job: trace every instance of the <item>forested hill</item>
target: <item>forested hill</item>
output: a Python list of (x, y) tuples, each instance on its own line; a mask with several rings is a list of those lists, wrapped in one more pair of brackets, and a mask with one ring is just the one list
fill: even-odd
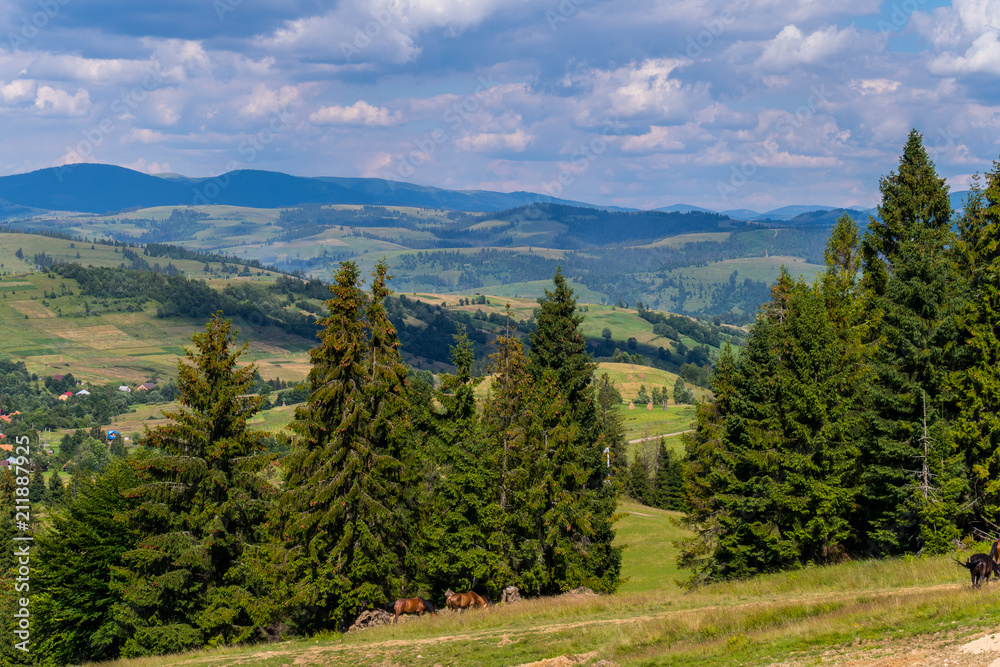
[(411, 206), (471, 211), (495, 211), (537, 202), (579, 203), (526, 192), (456, 191), (378, 179), (344, 178), (308, 178), (257, 170), (239, 170), (209, 178), (159, 177), (116, 166), (95, 164), (75, 164), (0, 177), (0, 199), (19, 205), (47, 210), (98, 213), (157, 206), (222, 204), (266, 208), (297, 206), (304, 203)]

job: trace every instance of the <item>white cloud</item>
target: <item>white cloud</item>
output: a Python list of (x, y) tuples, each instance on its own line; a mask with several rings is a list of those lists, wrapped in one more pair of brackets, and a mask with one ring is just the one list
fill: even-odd
[(962, 55), (950, 53), (944, 53), (932, 59), (929, 65), (929, 70), (933, 73), (941, 75), (957, 75), (981, 73), (1000, 75), (1000, 40), (998, 40), (998, 32), (994, 30), (980, 35)]
[(361, 99), (349, 107), (335, 105), (324, 107), (310, 114), (309, 118), (316, 125), (349, 125), (372, 126), (388, 126), (401, 124), (405, 121), (400, 111), (390, 112), (388, 108), (374, 106)]
[(868, 95), (872, 94), (879, 95), (895, 92), (900, 86), (902, 82), (883, 78), (877, 78), (873, 79), (856, 79), (849, 82), (850, 87), (864, 95)]
[(659, 58), (646, 60), (612, 70), (591, 69), (582, 73), (565, 77), (563, 83), (567, 86), (578, 84), (591, 90), (589, 95), (580, 96), (582, 108), (576, 119), (582, 125), (594, 125), (601, 116), (611, 115), (625, 117), (645, 116), (655, 118), (677, 117), (690, 110), (696, 101), (705, 98), (708, 90), (708, 84), (688, 85), (670, 76), (675, 70), (688, 64), (684, 59)]
[(856, 29), (849, 27), (841, 31), (832, 25), (825, 30), (818, 30), (806, 36), (794, 23), (784, 27), (773, 40), (766, 42), (757, 63), (758, 67), (773, 71), (787, 70), (798, 65), (812, 65), (828, 60), (841, 51), (851, 46), (860, 36)]
[(92, 106), (88, 90), (80, 88), (73, 96), (63, 89), (54, 89), (48, 86), (40, 86), (37, 91), (35, 105), (41, 112), (52, 115), (71, 116), (84, 116)]
[(30, 100), (34, 98), (37, 84), (34, 80), (26, 79), (18, 79), (6, 84), (0, 83), (0, 95), (5, 103), (11, 104)]
[(283, 110), (299, 99), (299, 92), (296, 87), (289, 85), (283, 86), (278, 90), (271, 90), (264, 84), (258, 84), (254, 88), (248, 100), (240, 110), (240, 115), (251, 117), (259, 117), (278, 112)]
[(492, 132), (486, 132), (475, 134), (466, 134), (456, 140), (456, 147), (461, 150), (476, 152), (486, 152), (501, 149), (512, 150), (516, 152), (523, 152), (534, 141), (535, 137), (520, 127), (511, 133)]
[(679, 151), (685, 149), (685, 144), (676, 136), (679, 132), (677, 127), (668, 127), (652, 126), (649, 132), (643, 135), (631, 136), (622, 143), (622, 149), (629, 152), (664, 151)]

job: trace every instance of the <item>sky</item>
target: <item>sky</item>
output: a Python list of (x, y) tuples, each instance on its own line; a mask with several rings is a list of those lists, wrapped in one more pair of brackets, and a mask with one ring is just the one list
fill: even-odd
[(880, 178), (894, 169), (910, 128), (921, 131), (930, 155), (954, 191), (967, 189), (972, 173), (990, 170), (1000, 152), (1000, 2), (991, 0), (503, 0), (0, 0), (0, 175), (78, 162), (100, 162), (155, 173), (213, 176), (234, 169), (263, 169), (305, 176), (378, 177), (446, 188), (536, 192), (603, 205), (654, 208), (684, 203), (718, 210), (744, 208), (763, 211), (786, 205), (875, 206)]

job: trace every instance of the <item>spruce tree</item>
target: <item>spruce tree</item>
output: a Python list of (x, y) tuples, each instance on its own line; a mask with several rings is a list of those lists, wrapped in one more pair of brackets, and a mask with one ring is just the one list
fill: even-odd
[(72, 664), (118, 658), (127, 638), (127, 626), (117, 623), (114, 607), (122, 598), (112, 585), (111, 569), (121, 563), (122, 556), (132, 549), (141, 536), (120, 517), (134, 508), (133, 502), (124, 495), (142, 481), (127, 462), (114, 462), (96, 481), (68, 503), (64, 511), (54, 515), (51, 530), (38, 538), (38, 555), (37, 586), (42, 595), (35, 601), (40, 640), (38, 652), (53, 664)]
[(441, 441), (440, 448), (447, 452), (447, 459), (430, 510), (429, 528), (426, 535), (427, 571), (433, 593), (437, 596), (449, 588), (467, 590), (482, 582), (496, 595), (506, 583), (498, 574), (502, 569), (500, 555), (490, 548), (491, 534), (501, 527), (493, 523), (500, 514), (496, 490), (499, 479), (498, 469), (490, 465), (490, 452), (478, 423), (474, 391), (481, 379), (472, 377), (471, 372), (474, 356), (472, 346), (464, 330), (460, 329), (451, 353), (457, 373), (442, 375), (442, 387), (437, 397), (444, 410), (435, 414), (433, 435)]
[(1000, 315), (1000, 171), (1000, 162), (995, 162), (993, 169), (986, 177), (986, 188), (982, 191), (975, 182), (959, 224), (958, 255), (970, 296), (961, 318), (962, 337), (966, 342), (961, 366), (950, 379), (949, 387), (957, 397), (960, 416), (955, 422), (954, 435), (958, 449), (965, 458), (974, 497), (980, 499), (975, 508), (980, 525), (991, 527), (1000, 521), (1000, 337), (996, 325)]
[[(542, 449), (553, 452), (553, 460), (565, 461), (567, 467), (556, 475), (568, 483), (576, 478), (575, 473), (566, 475), (570, 463), (587, 473), (585, 486), (576, 493), (574, 515), (589, 517), (589, 534), (578, 543), (576, 550), (586, 563), (573, 576), (585, 571), (595, 587), (609, 592), (617, 587), (621, 561), (621, 548), (613, 546), (614, 536), (613, 519), (616, 503), (617, 485), (608, 482), (610, 471), (605, 463), (604, 450), (618, 445), (609, 433), (603, 432), (594, 395), (594, 374), (596, 366), (586, 351), (586, 338), (580, 329), (584, 316), (577, 313), (575, 296), (561, 270), (557, 268), (553, 290), (547, 290), (539, 302), (536, 331), (532, 335), (528, 369), (534, 380), (536, 400), (550, 401), (549, 405), (539, 406), (539, 413), (551, 413), (553, 406), (558, 405), (552, 392), (557, 392), (563, 399), (570, 421), (559, 432), (559, 437), (548, 440)], [(553, 414), (551, 424), (562, 420), (562, 415)], [(552, 450), (550, 445), (562, 447), (564, 451)], [(535, 424), (534, 432), (544, 437)]]
[(48, 485), (48, 495), (49, 503), (52, 508), (56, 508), (61, 507), (65, 499), (65, 488), (63, 484), (58, 470), (54, 470), (50, 478)]
[(653, 484), (653, 488), (656, 495), (654, 505), (662, 509), (680, 511), (684, 509), (683, 490), (683, 471), (681, 462), (674, 452), (666, 448), (665, 441), (661, 438), (659, 442), (657, 453), (657, 468)]
[(239, 367), (237, 362), (248, 346), (231, 351), (237, 333), (217, 313), (202, 332), (192, 336), (197, 351), (187, 351), (188, 363), (178, 362), (181, 410), (163, 413), (174, 422), (145, 432), (138, 442), (154, 454), (134, 462), (142, 483), (128, 493), (139, 505), (129, 513), (130, 525), (142, 535), (138, 545), (124, 555), (122, 568), (115, 568), (115, 585), (122, 598), (116, 616), (131, 635), (123, 648), (124, 656), (178, 651), (205, 643), (219, 644), (247, 641), (272, 619), (259, 617), (257, 599), (270, 600), (274, 591), (250, 591), (240, 572), (240, 564), (265, 537), (261, 529), (275, 490), (259, 474), (270, 458), (263, 445), (264, 433), (247, 431), (247, 422), (260, 408), (262, 398), (250, 395), (256, 366)]
[(32, 503), (43, 503), (47, 501), (47, 491), (42, 470), (40, 465), (37, 465), (31, 475), (29, 489), (29, 498)]
[(393, 432), (405, 429), (404, 391), (405, 369), (400, 359), (395, 331), (383, 312), (387, 277), (383, 260), (376, 268), (371, 300), (362, 293), (357, 266), (352, 262), (343, 262), (331, 288), (333, 296), (326, 304), (331, 314), (322, 321), (321, 345), (310, 353), (313, 366), (309, 376), (310, 395), (306, 405), (298, 409), (292, 427), (297, 436), (293, 452), (286, 459), (287, 480), (277, 519), (287, 551), (287, 573), (296, 628), (304, 631), (325, 628), (346, 628), (363, 608), (380, 606), (401, 592), (400, 464), (394, 454), (399, 448)]
[[(867, 422), (870, 430), (863, 442), (860, 464), (862, 486), (859, 502), (866, 551), (875, 554), (896, 553), (917, 547), (920, 522), (931, 519), (911, 505), (917, 484), (912, 471), (917, 468), (924, 453), (919, 443), (923, 430), (923, 395), (927, 395), (929, 428), (940, 435), (934, 440), (943, 450), (933, 452), (934, 458), (950, 461), (955, 455), (939, 421), (947, 421), (947, 398), (944, 381), (956, 363), (957, 322), (955, 317), (959, 294), (955, 265), (949, 250), (954, 245), (948, 187), (938, 175), (923, 146), (921, 135), (913, 130), (906, 142), (898, 170), (879, 181), (882, 198), (877, 217), (872, 217), (862, 243), (863, 287), (867, 290), (868, 320), (879, 323), (872, 338), (875, 379)], [(952, 524), (958, 519), (957, 495), (950, 493), (940, 500), (949, 507), (933, 509), (935, 513), (948, 515)], [(946, 464), (941, 475), (950, 476), (955, 466)], [(953, 487), (950, 480), (938, 479), (941, 486)]]

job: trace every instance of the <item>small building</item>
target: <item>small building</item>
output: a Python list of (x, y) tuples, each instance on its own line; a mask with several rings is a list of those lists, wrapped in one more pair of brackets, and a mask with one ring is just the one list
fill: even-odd
[(92, 394), (88, 390), (84, 389), (77, 392), (76, 391), (76, 395), (80, 396), (81, 395), (86, 396)]
[(60, 401), (65, 401), (74, 396), (73, 392), (67, 391), (62, 394), (58, 397)]
[(61, 374), (57, 374), (52, 376), (53, 380), (57, 381), (61, 381), (63, 380), (65, 376)]
[(131, 392), (131, 388), (126, 385), (122, 385), (118, 387), (119, 391), (128, 393)]
[(0, 444), (0, 450), (8, 452), (13, 452), (13, 447), (15, 447), (11, 444)]
[(11, 416), (9, 415), (0, 415), (0, 420), (2, 420), (5, 422), (10, 423), (11, 421)]
[(152, 382), (147, 382), (138, 386), (136, 390), (150, 391), (156, 388), (156, 384)]

